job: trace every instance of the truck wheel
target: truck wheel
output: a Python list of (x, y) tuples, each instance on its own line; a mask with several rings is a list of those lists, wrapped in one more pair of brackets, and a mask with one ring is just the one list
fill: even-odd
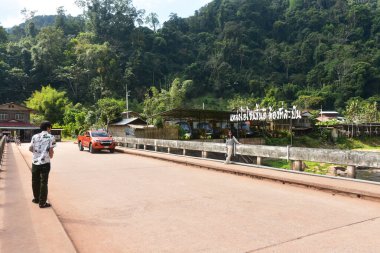
[(115, 149), (110, 149), (110, 153), (114, 153), (115, 151)]
[(83, 146), (81, 142), (79, 142), (78, 145), (80, 151), (83, 151), (84, 150)]
[(91, 143), (89, 145), (89, 151), (90, 153), (94, 153), (94, 150)]

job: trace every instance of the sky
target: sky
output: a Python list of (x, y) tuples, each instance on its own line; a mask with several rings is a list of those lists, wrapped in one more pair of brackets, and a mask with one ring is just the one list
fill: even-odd
[[(0, 0), (0, 25), (6, 28), (9, 28), (24, 22), (24, 18), (20, 11), (25, 8), (29, 11), (37, 11), (35, 15), (55, 15), (58, 7), (63, 6), (66, 11), (66, 14), (70, 14), (74, 16), (81, 14), (82, 10), (75, 5), (75, 0)], [(213, 0), (137, 0), (132, 0), (134, 6), (138, 9), (145, 9), (147, 14), (153, 12), (158, 14), (161, 24), (169, 18), (170, 13), (176, 13), (180, 17), (185, 17), (192, 16), (195, 10), (199, 9)]]

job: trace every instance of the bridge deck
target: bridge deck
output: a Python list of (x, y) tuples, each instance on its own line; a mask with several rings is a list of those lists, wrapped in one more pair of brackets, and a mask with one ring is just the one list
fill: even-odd
[[(78, 252), (211, 252), (377, 252), (380, 244), (380, 202), (342, 196), (300, 187), (205, 170), (181, 164), (128, 154), (118, 153), (110, 154), (106, 152), (91, 155), (88, 151), (81, 152), (71, 143), (58, 143), (50, 177), (49, 200), (53, 205), (52, 209), (42, 210), (31, 204), (30, 173), (16, 146), (12, 146), (14, 163), (6, 163), (0, 175), (0, 232), (0, 252), (68, 252), (57, 238), (64, 237), (62, 225)], [(259, 170), (255, 168), (241, 168), (237, 165), (226, 166), (219, 162), (196, 160), (204, 165), (214, 163), (215, 168)], [(25, 145), (19, 149), (28, 162), (31, 156)], [(190, 164), (192, 159), (178, 156), (179, 160)], [(280, 172), (284, 178), (295, 174)], [(30, 243), (36, 251), (25, 250)], [(163, 158), (167, 154), (156, 154)]]

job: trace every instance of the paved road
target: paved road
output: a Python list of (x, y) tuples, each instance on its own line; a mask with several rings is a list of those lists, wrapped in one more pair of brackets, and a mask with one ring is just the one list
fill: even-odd
[(201, 169), (163, 161), (125, 154), (104, 152), (92, 155), (87, 151), (79, 152), (75, 144), (69, 143), (59, 143), (54, 160), (50, 178), (49, 199), (79, 253), (92, 252), (145, 252), (283, 252), (377, 252), (380, 244), (380, 203), (340, 196), (336, 196), (323, 192)]

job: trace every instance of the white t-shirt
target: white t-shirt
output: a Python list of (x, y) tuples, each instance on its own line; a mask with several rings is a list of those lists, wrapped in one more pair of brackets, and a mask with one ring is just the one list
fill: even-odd
[(42, 132), (33, 136), (31, 142), (31, 146), (33, 149), (33, 154), (32, 163), (36, 165), (47, 164), (45, 163), (50, 163), (49, 150), (50, 148), (54, 148), (56, 146), (56, 142), (54, 136), (50, 134), (46, 131), (42, 131)]

